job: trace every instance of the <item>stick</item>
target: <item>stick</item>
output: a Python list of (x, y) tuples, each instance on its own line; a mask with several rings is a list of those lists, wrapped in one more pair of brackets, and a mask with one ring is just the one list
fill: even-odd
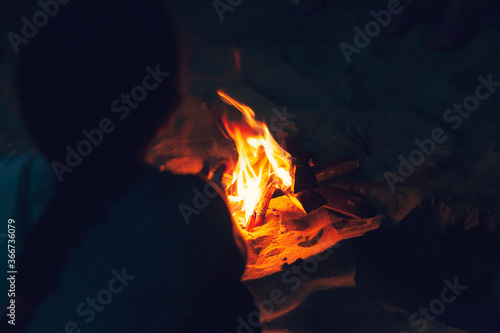
[(272, 196), (276, 189), (276, 182), (272, 176), (270, 179), (262, 190), (261, 195), (256, 206), (252, 215), (250, 218), (246, 228), (248, 232), (252, 232), (254, 228), (263, 225), (264, 221)]

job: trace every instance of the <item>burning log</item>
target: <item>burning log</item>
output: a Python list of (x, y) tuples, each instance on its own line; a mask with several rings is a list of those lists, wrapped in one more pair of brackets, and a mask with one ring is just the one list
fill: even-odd
[(307, 190), (301, 192), (297, 194), (297, 198), (300, 202), (306, 213), (308, 214), (313, 211), (327, 204), (329, 202), (324, 197), (313, 190)]
[(316, 188), (318, 184), (315, 173), (309, 165), (309, 155), (301, 144), (295, 139), (290, 137), (289, 137), (283, 139), (281, 144), (282, 148), (286, 150), (292, 157), (292, 165), (294, 169), (294, 179), (293, 192), (298, 193), (312, 188)]
[(304, 205), (296, 194), (308, 190), (318, 188), (318, 178), (322, 181), (341, 174), (360, 166), (356, 161), (345, 161), (339, 164), (336, 160), (333, 165), (326, 168), (320, 169), (319, 178), (309, 163), (309, 155), (301, 144), (295, 138), (285, 137), (281, 146), (275, 140), (266, 124), (255, 119), (255, 112), (249, 107), (233, 99), (222, 91), (218, 91), (223, 101), (233, 106), (242, 113), (243, 118), (240, 122), (230, 121), (225, 114), (222, 119), (226, 136), (234, 141), (238, 157), (226, 189), (229, 207), (235, 219), (250, 233), (254, 228), (263, 225), (270, 201), (277, 189), (306, 214), (322, 204), (329, 204), (332, 199), (343, 199), (339, 205), (332, 203), (329, 208), (338, 210), (347, 215), (354, 216), (360, 210), (357, 203), (353, 197), (337, 191), (328, 191), (324, 194), (318, 192), (304, 193), (302, 197)]
[(309, 160), (310, 156), (300, 142), (293, 138), (289, 137), (285, 137), (281, 143), (282, 148), (286, 150), (292, 157), (292, 165), (294, 169), (294, 181), (293, 192), (296, 193), (312, 189), (317, 188), (318, 184), (329, 180), (332, 178), (340, 176), (359, 168), (359, 162), (357, 161), (346, 158), (337, 158), (330, 161), (324, 162), (312, 167), (309, 164)]
[(320, 183), (324, 182), (332, 178), (337, 177), (359, 168), (359, 161), (352, 160), (345, 158), (338, 158), (318, 165), (314, 167), (314, 169), (317, 181)]
[(276, 189), (276, 180), (272, 177), (264, 187), (261, 192), (258, 203), (255, 208), (253, 213), (248, 222), (247, 227), (247, 231), (250, 232), (256, 227), (263, 225), (267, 210), (269, 206), (272, 196)]
[(342, 214), (351, 218), (366, 218), (375, 216), (378, 211), (367, 202), (364, 196), (350, 191), (339, 188), (326, 186), (322, 185), (315, 189), (313, 191), (324, 198), (328, 202), (323, 206), (329, 209)]
[(293, 179), (291, 157), (275, 140), (266, 124), (255, 119), (255, 113), (251, 108), (233, 99), (222, 91), (217, 91), (223, 101), (233, 106), (241, 112), (243, 117), (239, 122), (229, 120), (225, 113), (222, 118), (225, 133), (227, 137), (234, 141), (238, 155), (238, 159), (232, 173), (226, 192), (230, 209), (233, 216), (243, 227), (248, 226), (246, 230), (251, 230), (257, 225), (262, 224), (270, 200), (277, 187), (289, 195), (292, 191)]

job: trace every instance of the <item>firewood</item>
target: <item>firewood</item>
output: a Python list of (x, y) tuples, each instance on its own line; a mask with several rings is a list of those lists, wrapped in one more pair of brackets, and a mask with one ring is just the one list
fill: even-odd
[(276, 181), (271, 176), (271, 178), (264, 187), (261, 191), (261, 195), (260, 196), (257, 204), (251, 217), (250, 218), (246, 228), (249, 233), (256, 227), (263, 225), (268, 207), (273, 194), (276, 189)]

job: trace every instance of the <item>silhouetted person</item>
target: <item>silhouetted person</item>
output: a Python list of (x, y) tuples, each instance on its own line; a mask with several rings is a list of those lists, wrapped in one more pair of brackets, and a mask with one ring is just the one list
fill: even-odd
[[(7, 219), (16, 220), (16, 326), (7, 323), (4, 315), (1, 332), (134, 332), (236, 332), (241, 318), (256, 310), (252, 296), (241, 282), (246, 254), (241, 236), (234, 231), (230, 215), (224, 201), (215, 189), (196, 176), (183, 176), (160, 172), (145, 163), (146, 149), (159, 127), (166, 122), (180, 101), (179, 82), (181, 61), (177, 35), (164, 3), (159, 0), (73, 0), (59, 7), (59, 12), (28, 43), (19, 45), (16, 81), (20, 110), (27, 128), (43, 159), (35, 152), (10, 156), (0, 163), (0, 198), (4, 198), (0, 212), (2, 231), (7, 229)], [(3, 288), (0, 300), (5, 301), (7, 294)]]

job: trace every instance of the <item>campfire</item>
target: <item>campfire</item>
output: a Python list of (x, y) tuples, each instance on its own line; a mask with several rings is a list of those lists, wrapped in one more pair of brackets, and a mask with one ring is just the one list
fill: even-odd
[(219, 89), (219, 98), (229, 106), (223, 109), (219, 103), (209, 108), (204, 102), (197, 106), (187, 106), (187, 121), (176, 131), (166, 133), (151, 150), (150, 159), (162, 169), (177, 173), (198, 173), (203, 160), (208, 160), (214, 165), (222, 163), (227, 166), (222, 181), (226, 196), (226, 201), (236, 227), (240, 229), (247, 242), (250, 251), (244, 280), (254, 280), (279, 272), (286, 265), (324, 252), (343, 239), (357, 237), (379, 227), (382, 218), (372, 211), (361, 195), (342, 187), (342, 183), (335, 182), (335, 178), (357, 170), (360, 163), (348, 158), (339, 158), (324, 162), (312, 160), (300, 140), (284, 133), (275, 138), (264, 120), (259, 120), (254, 111), (248, 105), (237, 100)]
[(304, 209), (293, 193), (294, 176), (291, 155), (282, 148), (275, 140), (266, 124), (255, 119), (255, 113), (251, 108), (233, 99), (222, 91), (217, 92), (225, 102), (234, 106), (243, 114), (243, 120), (239, 122), (229, 121), (224, 113), (223, 122), (226, 133), (234, 141), (238, 155), (238, 159), (232, 172), (228, 177), (229, 181), (226, 188), (226, 192), (230, 210), (235, 220), (244, 228), (249, 231), (263, 224), (270, 201), (275, 191), (280, 190), (284, 194), (305, 213)]
[(228, 167), (223, 179), (228, 207), (236, 224), (240, 227), (251, 249), (245, 279), (249, 280), (258, 278), (281, 270), (283, 265), (321, 253), (343, 239), (359, 236), (378, 227), (381, 217), (370, 218), (370, 212), (353, 192), (321, 184), (335, 177), (357, 169), (360, 164), (348, 159), (339, 159), (311, 167), (306, 152), (295, 139), (285, 136), (281, 143), (277, 142), (266, 123), (256, 119), (255, 111), (219, 89), (218, 94), (221, 100), (239, 111), (239, 117), (229, 117), (227, 109), (222, 115), (219, 127), (226, 138), (232, 142), (237, 158), (223, 161)]

